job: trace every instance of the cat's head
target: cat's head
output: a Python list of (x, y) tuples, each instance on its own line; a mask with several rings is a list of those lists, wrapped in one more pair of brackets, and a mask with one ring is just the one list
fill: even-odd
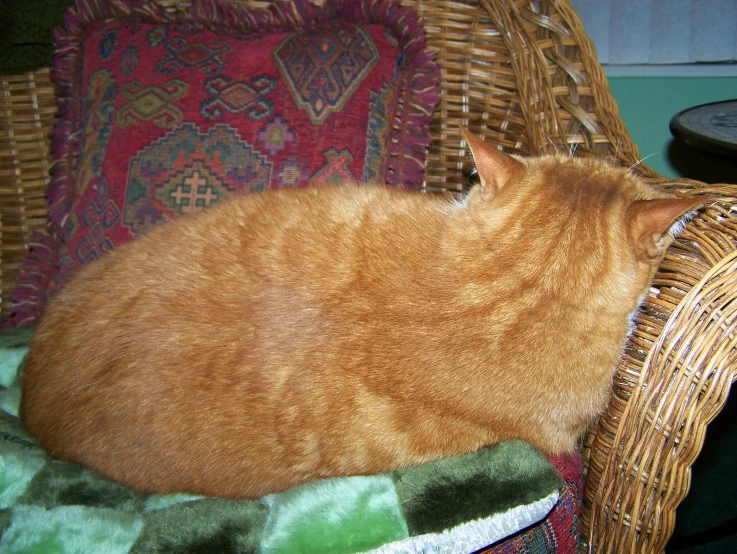
[[(464, 130), (481, 182), (471, 190), (466, 200), (468, 207), (503, 249), (514, 249), (521, 258), (527, 260), (529, 274), (549, 281), (551, 287), (579, 289), (584, 294), (607, 286), (617, 290), (629, 298), (640, 298), (677, 232), (695, 209), (713, 199), (707, 197), (679, 198), (656, 189), (645, 182), (632, 171), (598, 159), (549, 155), (525, 158), (505, 154)], [(614, 292), (612, 300), (622, 296)]]

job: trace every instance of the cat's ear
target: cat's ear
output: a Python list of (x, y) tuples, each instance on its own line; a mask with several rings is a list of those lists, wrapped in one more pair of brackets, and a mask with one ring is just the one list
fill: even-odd
[(630, 206), (628, 214), (633, 227), (638, 258), (647, 261), (661, 257), (672, 241), (668, 231), (676, 228), (679, 223), (685, 224), (693, 210), (713, 200), (711, 197), (698, 197), (694, 198), (645, 200), (635, 202)]
[(522, 178), (525, 170), (523, 164), (512, 157), (487, 144), (466, 129), (462, 127), (462, 132), (471, 151), (481, 182), (481, 199), (485, 201), (493, 199), (500, 190), (510, 183)]

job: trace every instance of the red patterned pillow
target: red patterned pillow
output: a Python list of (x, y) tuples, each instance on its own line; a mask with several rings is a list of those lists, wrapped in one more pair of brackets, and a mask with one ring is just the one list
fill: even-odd
[(578, 554), (581, 550), (583, 498), (583, 485), (584, 487), (582, 456), (578, 453), (571, 453), (548, 458), (566, 483), (561, 490), (559, 500), (551, 512), (539, 523), (521, 531), (514, 535), (481, 551), (485, 554), (520, 554), (527, 553), (550, 554)]
[(13, 295), (12, 324), (33, 324), (48, 297), (75, 270), (161, 221), (200, 210), (239, 192), (285, 187), (320, 186), (336, 182), (378, 181), (407, 188), (421, 187), (429, 121), (438, 99), (439, 70), (428, 50), (415, 12), (399, 8), (396, 3), (376, 0), (329, 0), (323, 9), (303, 0), (276, 2), (268, 9), (249, 10), (223, 0), (199, 0), (190, 8), (171, 12), (148, 0), (130, 0), (112, 3), (80, 0), (76, 9), (67, 13), (65, 30), (57, 32), (57, 50), (51, 73), (57, 87), (60, 120), (51, 137), (55, 173), (48, 191), (50, 206), (49, 235), (37, 234)]

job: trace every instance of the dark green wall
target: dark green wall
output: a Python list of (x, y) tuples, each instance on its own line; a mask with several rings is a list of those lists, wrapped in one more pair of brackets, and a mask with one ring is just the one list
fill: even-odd
[(610, 88), (618, 104), (620, 113), (643, 157), (653, 155), (644, 162), (663, 175), (670, 178), (685, 177), (710, 182), (724, 182), (737, 183), (737, 160), (730, 164), (689, 149), (674, 139), (669, 132), (669, 121), (677, 112), (695, 105), (737, 98), (737, 77), (609, 77)]

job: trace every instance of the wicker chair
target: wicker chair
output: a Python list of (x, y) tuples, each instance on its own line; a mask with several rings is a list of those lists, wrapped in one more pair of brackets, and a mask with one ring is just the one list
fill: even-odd
[[(737, 371), (737, 214), (735, 185), (711, 185), (685, 180), (668, 182), (644, 165), (620, 117), (592, 45), (567, 0), (401, 0), (421, 13), (429, 42), (442, 66), (442, 100), (434, 115), (426, 172), (426, 191), (460, 191), (462, 169), (468, 161), (460, 131), (461, 123), (509, 152), (537, 153), (556, 147), (585, 150), (629, 166), (663, 188), (679, 194), (712, 193), (723, 198), (691, 222), (668, 253), (636, 321), (636, 328), (615, 375), (610, 406), (588, 433), (584, 445), (585, 483), (584, 546), (589, 552), (662, 552), (673, 530), (676, 508), (688, 492), (691, 466), (702, 447), (707, 425), (723, 406)], [(0, 287), (3, 313), (10, 309), (9, 297), (32, 231), (45, 227), (46, 205), (44, 194), (50, 163), (48, 132), (54, 118), (55, 106), (48, 70), (0, 78)], [(176, 0), (162, 0), (176, 9)]]

